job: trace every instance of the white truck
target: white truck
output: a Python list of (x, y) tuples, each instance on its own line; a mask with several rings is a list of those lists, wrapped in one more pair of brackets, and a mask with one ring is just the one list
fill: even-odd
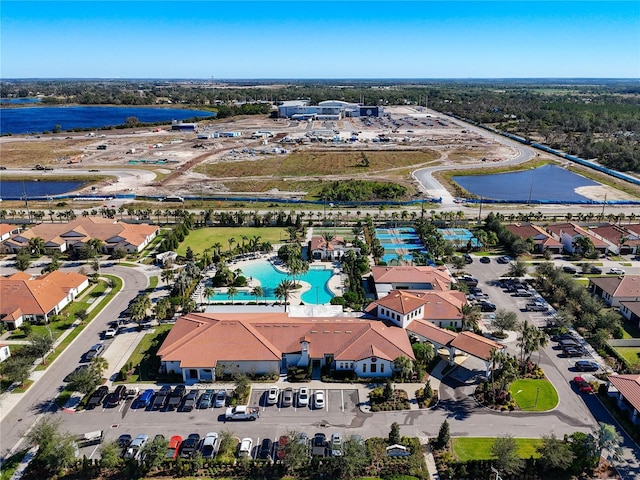
[(255, 407), (250, 407), (246, 405), (238, 406), (226, 408), (225, 419), (228, 420), (256, 420), (259, 416), (259, 408)]

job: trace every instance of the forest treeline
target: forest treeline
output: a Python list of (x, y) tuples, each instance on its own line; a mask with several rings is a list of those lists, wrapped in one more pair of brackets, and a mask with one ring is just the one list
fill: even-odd
[[(549, 80), (473, 81), (348, 80), (324, 81), (279, 81), (283, 86), (274, 86), (265, 81), (263, 86), (255, 82), (227, 82), (223, 85), (204, 81), (102, 80), (9, 80), (0, 82), (0, 97), (43, 95), (43, 103), (52, 104), (64, 103), (130, 105), (154, 105), (160, 103), (198, 107), (216, 107), (219, 118), (240, 114), (268, 113), (271, 104), (286, 100), (307, 99), (313, 104), (328, 99), (333, 99), (372, 105), (423, 105), (445, 113), (452, 113), (533, 140), (586, 159), (595, 160), (608, 167), (619, 170), (640, 172), (640, 82), (632, 80), (564, 80), (558, 81)], [(254, 104), (249, 109), (237, 104)]]

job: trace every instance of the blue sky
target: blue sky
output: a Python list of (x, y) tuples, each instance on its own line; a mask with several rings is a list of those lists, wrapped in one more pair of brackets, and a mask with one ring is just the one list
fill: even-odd
[(640, 2), (584, 1), (551, 2), (537, 1), (359, 1), (351, 2), (281, 1), (122, 1), (0, 1), (0, 77), (5, 78), (45, 77), (54, 78), (212, 78), (219, 79), (250, 78), (507, 78), (564, 77), (640, 78)]

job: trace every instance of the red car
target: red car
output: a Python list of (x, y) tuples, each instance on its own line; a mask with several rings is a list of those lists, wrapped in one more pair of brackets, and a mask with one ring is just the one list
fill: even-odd
[(179, 448), (182, 442), (182, 437), (177, 435), (171, 437), (168, 443), (167, 452), (166, 450), (165, 458), (170, 459), (176, 459), (178, 455)]
[(593, 389), (591, 385), (583, 378), (579, 376), (575, 377), (574, 376), (573, 382), (580, 392), (585, 393), (592, 393)]

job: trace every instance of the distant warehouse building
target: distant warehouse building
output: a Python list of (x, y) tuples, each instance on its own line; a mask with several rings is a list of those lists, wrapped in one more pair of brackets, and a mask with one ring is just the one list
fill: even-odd
[(171, 129), (173, 131), (185, 131), (194, 132), (198, 130), (198, 124), (196, 123), (185, 123), (181, 121), (177, 120), (173, 120), (172, 122)]
[(379, 116), (381, 112), (381, 108), (377, 106), (362, 106), (358, 104), (335, 100), (329, 100), (317, 103), (319, 105), (310, 105), (307, 100), (283, 101), (278, 107), (278, 113), (280, 118), (290, 118), (298, 120), (339, 120), (345, 117)]

